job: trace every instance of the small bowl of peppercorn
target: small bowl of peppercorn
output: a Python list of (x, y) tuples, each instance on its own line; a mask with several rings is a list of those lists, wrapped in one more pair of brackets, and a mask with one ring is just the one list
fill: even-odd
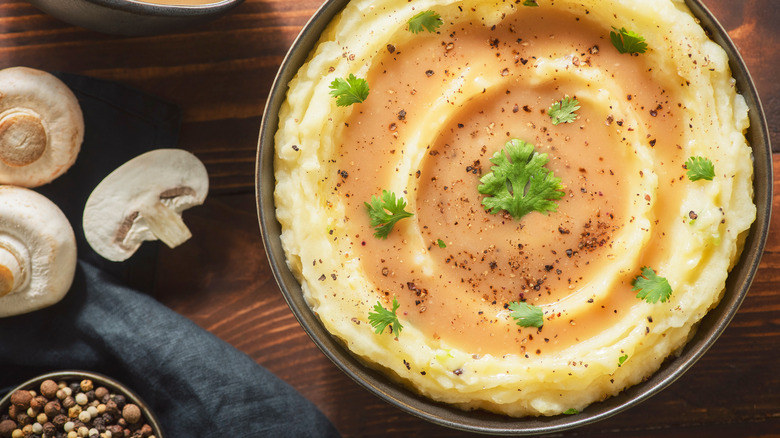
[(59, 438), (116, 438), (121, 437), (144, 438), (164, 438), (156, 419), (145, 403), (131, 390), (115, 380), (100, 374), (84, 371), (61, 371), (42, 375), (22, 383), (0, 400), (0, 438), (54, 437)]

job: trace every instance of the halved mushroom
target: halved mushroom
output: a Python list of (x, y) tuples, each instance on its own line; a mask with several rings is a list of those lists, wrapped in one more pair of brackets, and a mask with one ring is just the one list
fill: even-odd
[(191, 234), (181, 218), (182, 211), (204, 202), (208, 189), (208, 174), (202, 162), (191, 153), (178, 149), (158, 149), (139, 155), (119, 167), (106, 177), (93, 191), (87, 201), (83, 217), (83, 224), (86, 240), (97, 253), (110, 261), (123, 261), (130, 257), (145, 240), (160, 240), (173, 249), (190, 238)]
[(66, 84), (47, 72), (25, 67), (13, 67), (0, 70), (0, 183), (28, 187), (35, 187), (48, 183), (68, 170), (75, 161), (83, 141), (84, 129), (84, 120), (78, 101)]
[(69, 290), (74, 277), (77, 260), (76, 243), (73, 230), (67, 218), (57, 206), (47, 198), (31, 190), (13, 186), (0, 186), (0, 317), (4, 317), (28, 312), (51, 305), (59, 301)]

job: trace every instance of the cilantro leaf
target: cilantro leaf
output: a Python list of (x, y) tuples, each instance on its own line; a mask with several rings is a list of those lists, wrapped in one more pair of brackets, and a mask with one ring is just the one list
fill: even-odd
[(368, 316), (369, 324), (375, 328), (375, 333), (380, 334), (385, 330), (388, 325), (391, 325), (391, 332), (397, 337), (399, 336), (403, 327), (400, 322), (396, 313), (397, 310), (400, 306), (396, 298), (394, 296), (392, 304), (392, 311), (384, 308), (378, 300), (374, 307), (374, 311), (370, 311)]
[(402, 197), (397, 199), (395, 193), (383, 189), (381, 201), (377, 196), (372, 196), (370, 203), (364, 202), (369, 214), (371, 226), (375, 228), (374, 237), (386, 239), (395, 224), (395, 223), (405, 218), (413, 216), (413, 214), (404, 210), (407, 204)]
[(545, 214), (550, 211), (557, 211), (557, 205), (554, 201), (563, 197), (564, 193), (560, 178), (555, 177), (552, 172), (544, 167), (548, 160), (546, 154), (540, 154), (534, 151), (533, 145), (517, 139), (512, 139), (506, 143), (502, 150), (496, 152), (490, 160), (493, 164), (491, 172), (483, 176), (480, 180), (482, 184), (478, 186), (479, 193), (489, 195), (482, 200), (483, 207), (493, 215), (504, 209), (517, 220), (526, 214), (535, 211)]
[(655, 271), (650, 267), (643, 267), (640, 274), (632, 281), (632, 291), (638, 291), (636, 297), (644, 300), (649, 303), (655, 303), (659, 301), (664, 302), (672, 295), (672, 289), (667, 279), (657, 275)]
[(568, 415), (572, 415), (579, 414), (579, 412), (578, 410), (574, 408), (571, 408), (563, 412), (563, 414)]
[(571, 123), (578, 117), (574, 112), (580, 108), (579, 101), (575, 98), (570, 98), (569, 96), (565, 96), (561, 101), (556, 102), (549, 107), (547, 111), (552, 120), (553, 125), (557, 125), (562, 122)]
[(523, 3), (524, 6), (529, 6), (538, 7), (539, 5), (537, 2), (537, 0), (525, 0)]
[(708, 158), (699, 156), (693, 157), (694, 156), (688, 158), (685, 164), (685, 168), (688, 169), (687, 174), (689, 180), (694, 181), (703, 179), (711, 181), (715, 177), (714, 164)]
[(438, 239), (437, 241), (437, 245), (441, 248), (446, 248), (446, 244), (442, 239)]
[(622, 365), (628, 358), (628, 354), (624, 354), (618, 358), (618, 366), (622, 366)]
[(612, 43), (620, 53), (627, 53), (631, 54), (638, 53), (645, 53), (647, 48), (647, 44), (642, 36), (639, 35), (632, 31), (629, 31), (624, 28), (619, 29), (612, 27), (613, 31), (610, 32), (610, 38)]
[(336, 98), (336, 102), (337, 106), (348, 106), (355, 103), (362, 103), (368, 96), (369, 92), (369, 88), (366, 80), (361, 78), (355, 77), (351, 72), (347, 79), (337, 78), (330, 84), (330, 95)]
[(522, 302), (510, 302), (509, 305), (510, 315), (515, 319), (518, 326), (525, 327), (533, 327), (542, 328), (544, 321), (542, 308)]
[(409, 31), (413, 33), (417, 33), (425, 29), (429, 32), (435, 32), (443, 23), (443, 22), (439, 14), (433, 11), (429, 10), (418, 13), (408, 21)]

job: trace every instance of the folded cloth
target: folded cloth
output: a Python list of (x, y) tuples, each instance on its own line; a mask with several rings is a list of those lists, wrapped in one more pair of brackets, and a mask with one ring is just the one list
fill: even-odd
[(256, 363), (249, 357), (142, 292), (150, 290), (154, 279), (156, 245), (147, 243), (128, 261), (121, 263), (107, 262), (94, 253), (85, 241), (81, 225), (81, 215), (89, 193), (108, 173), (128, 159), (153, 148), (175, 147), (179, 128), (179, 110), (175, 106), (120, 84), (75, 75), (57, 74), (77, 94), (84, 113), (86, 129), (84, 144), (76, 164), (63, 176), (38, 190), (60, 206), (72, 224), (78, 241), (79, 261), (73, 285), (63, 300), (53, 306), (26, 314), (0, 319), (0, 387), (3, 394), (32, 377), (57, 370), (83, 370), (101, 373), (122, 382), (139, 395), (156, 415), (166, 437), (325, 437), (338, 436), (336, 429), (318, 409), (290, 386)]

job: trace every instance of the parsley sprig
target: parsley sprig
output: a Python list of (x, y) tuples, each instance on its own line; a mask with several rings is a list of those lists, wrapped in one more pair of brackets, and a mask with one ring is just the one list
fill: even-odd
[(689, 180), (694, 181), (700, 180), (702, 179), (711, 181), (715, 177), (714, 164), (708, 158), (699, 156), (693, 156), (688, 158), (685, 164), (685, 168), (688, 169), (687, 174)]
[(380, 334), (385, 330), (388, 325), (391, 325), (391, 333), (393, 333), (395, 337), (399, 336), (403, 327), (399, 320), (396, 312), (400, 305), (394, 296), (392, 304), (392, 310), (385, 309), (378, 300), (374, 307), (374, 311), (370, 311), (368, 316), (369, 324), (375, 328), (375, 333)]
[(644, 300), (649, 303), (655, 303), (659, 301), (664, 302), (668, 300), (672, 293), (672, 289), (667, 279), (657, 275), (655, 271), (650, 267), (642, 267), (641, 273), (632, 282), (632, 291), (638, 291), (636, 297)]
[(408, 30), (413, 33), (421, 32), (424, 29), (430, 32), (435, 32), (443, 23), (443, 21), (438, 13), (429, 10), (418, 13), (408, 21)]
[(405, 200), (401, 197), (397, 199), (394, 192), (383, 190), (381, 199), (373, 195), (369, 203), (364, 203), (368, 212), (371, 226), (375, 229), (374, 236), (379, 238), (386, 239), (396, 222), (402, 219), (413, 216), (413, 213), (405, 211), (407, 204)]
[(610, 32), (610, 38), (612, 43), (620, 53), (627, 53), (631, 54), (638, 53), (645, 53), (648, 47), (643, 37), (632, 31), (628, 31), (623, 27), (619, 29), (612, 27), (613, 31)]
[(369, 87), (365, 79), (359, 78), (350, 73), (347, 79), (337, 78), (330, 84), (330, 95), (336, 98), (336, 102), (337, 106), (348, 106), (357, 103), (361, 103), (368, 97), (369, 91)]
[(525, 302), (510, 302), (509, 305), (510, 315), (515, 319), (518, 326), (525, 327), (533, 327), (542, 328), (544, 321), (542, 308), (528, 304)]
[(560, 101), (556, 102), (549, 107), (547, 111), (552, 120), (553, 125), (557, 125), (560, 123), (572, 123), (577, 117), (576, 110), (581, 109), (577, 99), (566, 96)]
[(517, 139), (512, 139), (506, 143), (503, 149), (496, 152), (490, 160), (493, 164), (491, 171), (479, 180), (482, 184), (478, 186), (479, 193), (489, 195), (482, 200), (483, 207), (493, 215), (504, 209), (516, 220), (533, 211), (544, 213), (557, 211), (557, 205), (555, 201), (563, 197), (564, 193), (560, 178), (554, 176), (550, 170), (544, 167), (548, 163), (547, 154), (540, 154), (535, 151), (533, 145)]

